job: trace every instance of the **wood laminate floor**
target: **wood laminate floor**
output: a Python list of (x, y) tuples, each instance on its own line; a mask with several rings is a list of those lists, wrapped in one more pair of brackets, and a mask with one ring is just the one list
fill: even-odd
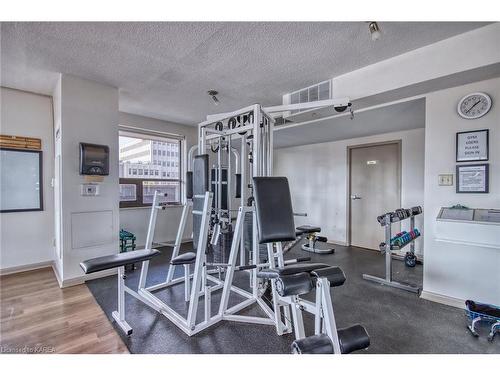
[(130, 353), (95, 300), (86, 285), (79, 285), (61, 289), (51, 268), (46, 268), (37, 270), (10, 275), (0, 276), (0, 353), (32, 352), (39, 353)]

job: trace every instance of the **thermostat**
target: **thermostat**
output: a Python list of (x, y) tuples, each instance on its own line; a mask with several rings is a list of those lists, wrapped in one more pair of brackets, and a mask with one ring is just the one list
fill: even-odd
[(85, 184), (81, 184), (81, 195), (84, 196), (98, 196), (99, 194), (99, 185), (97, 184), (91, 183), (87, 183)]

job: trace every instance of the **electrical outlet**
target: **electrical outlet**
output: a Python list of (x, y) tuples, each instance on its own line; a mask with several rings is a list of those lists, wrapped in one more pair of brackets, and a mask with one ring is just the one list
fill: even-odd
[(438, 182), (439, 186), (452, 186), (453, 184), (453, 174), (440, 174), (439, 177)]

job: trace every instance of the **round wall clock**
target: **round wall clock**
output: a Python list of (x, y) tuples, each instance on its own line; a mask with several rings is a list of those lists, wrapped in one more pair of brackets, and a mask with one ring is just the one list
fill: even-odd
[(481, 117), (488, 113), (491, 107), (492, 103), (490, 96), (488, 94), (480, 92), (475, 92), (477, 93), (472, 93), (465, 96), (459, 101), (457, 109), (460, 116), (466, 119), (476, 119)]

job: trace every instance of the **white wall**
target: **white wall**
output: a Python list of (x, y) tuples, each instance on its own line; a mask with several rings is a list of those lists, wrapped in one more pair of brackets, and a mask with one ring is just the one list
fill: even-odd
[[(348, 182), (347, 147), (355, 145), (398, 140), (402, 141), (402, 206), (407, 207), (424, 204), (424, 128), (407, 131), (390, 133), (372, 136), (318, 144), (276, 149), (274, 155), (274, 175), (285, 176), (289, 179), (293, 202), (294, 212), (307, 212), (308, 218), (295, 217), (296, 225), (307, 224), (318, 225), (322, 226), (322, 232), (330, 241), (346, 244), (348, 236), (348, 225), (347, 218), (348, 214), (347, 197)], [(423, 218), (420, 214), (415, 224), (419, 228), (423, 227)], [(423, 251), (420, 239), (416, 241), (416, 250), (419, 254)], [(379, 225), (374, 217), (374, 226)]]
[[(62, 171), (60, 184), (62, 200), (62, 269), (58, 276), (64, 285), (70, 285), (76, 280), (81, 281), (83, 273), (79, 266), (79, 262), (90, 258), (117, 253), (119, 249), (119, 218), (118, 153), (118, 89), (68, 75), (62, 75), (59, 84), (60, 93), (55, 92), (53, 97), (61, 101), (55, 105), (60, 111), (57, 121), (60, 126)], [(102, 144), (110, 147), (110, 173), (100, 183), (100, 195), (95, 197), (86, 197), (80, 195), (80, 185), (86, 181), (86, 177), (79, 174), (79, 142)], [(100, 235), (107, 238), (94, 245), (82, 247), (75, 243), (78, 237), (96, 238)], [(81, 213), (89, 219), (82, 225), (77, 224), (77, 219)], [(98, 220), (102, 220), (101, 225), (92, 227)]]
[(53, 226), (54, 203), (51, 182), (53, 175), (53, 159), (54, 155), (53, 138), (53, 121), (52, 102), (51, 97), (0, 87), (1, 103), (1, 114), (0, 131), (3, 134), (33, 137), (42, 139), (43, 163), (43, 200), (44, 210), (35, 212), (0, 213), (1, 234), (0, 269), (5, 270), (9, 268), (29, 266), (52, 261), (54, 232)]
[[(500, 305), (500, 226), (490, 227), (489, 230), (496, 230), (496, 241), (489, 247), (479, 246), (472, 243), (448, 242), (438, 241), (445, 230), (458, 234), (468, 229), (468, 242), (475, 242), (474, 235), (482, 230), (478, 224), (460, 225), (456, 223), (446, 223), (446, 228), (442, 227), (435, 219), (441, 207), (459, 203), (472, 208), (500, 208), (500, 79), (494, 79), (427, 94), (426, 104), (425, 167), (426, 176), (425, 187), (425, 254), (423, 295), (433, 299), (432, 294), (442, 295), (460, 300), (472, 299)], [(459, 194), (455, 193), (456, 175), (453, 187), (438, 186), (438, 174), (447, 173), (455, 173), (455, 141), (457, 132), (490, 128), (489, 150), (490, 154), (490, 194)], [(458, 101), (466, 94), (478, 91), (485, 91), (492, 97), (493, 105), (489, 114), (478, 120), (465, 120), (458, 116), (456, 109)]]
[[(187, 150), (197, 142), (197, 127), (178, 124), (131, 114), (121, 112), (119, 115), (120, 125), (155, 131), (165, 132), (185, 136), (185, 148), (182, 152), (183, 162), (182, 176), (185, 176)], [(150, 207), (143, 207), (139, 208), (120, 208), (120, 227), (135, 234), (137, 239), (138, 246), (144, 246), (146, 238), (150, 212)], [(158, 212), (154, 241), (157, 242), (174, 242), (182, 211), (182, 207), (168, 207), (164, 210)], [(192, 222), (190, 216), (185, 227), (184, 239), (190, 238), (192, 230)], [(184, 189), (185, 180), (182, 183), (182, 189)]]

